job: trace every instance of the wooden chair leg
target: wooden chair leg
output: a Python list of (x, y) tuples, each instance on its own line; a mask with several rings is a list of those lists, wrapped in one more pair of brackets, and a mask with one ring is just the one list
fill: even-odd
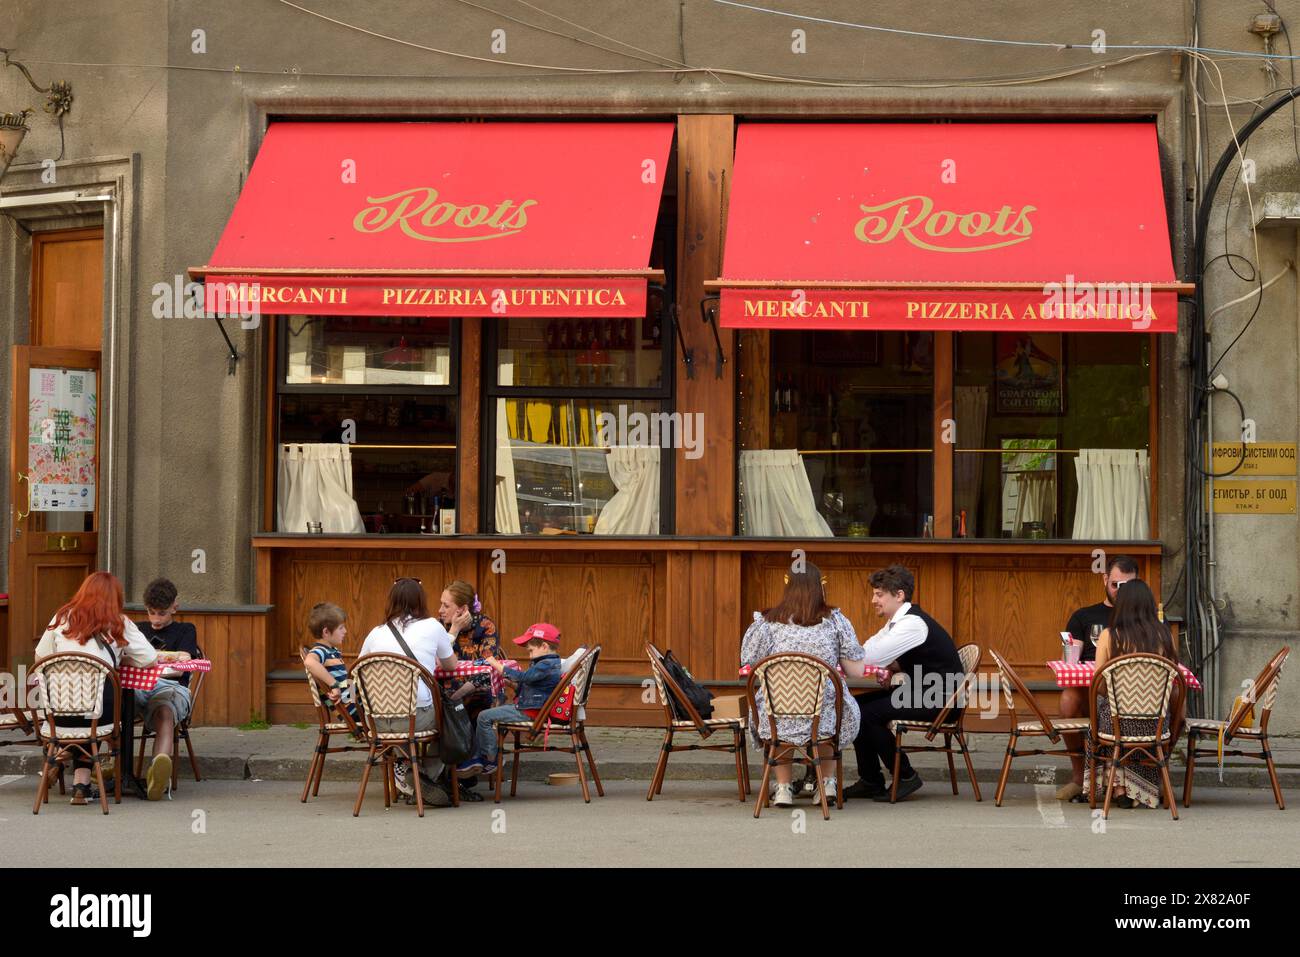
[(810, 741), (808, 753), (810, 761), (810, 767), (814, 768), (817, 785), (817, 792), (822, 809), (824, 821), (830, 819), (829, 809), (825, 787), (820, 771), (819, 750), (816, 742)]
[(318, 763), (312, 788), (312, 797), (318, 796), (320, 786), (323, 775), (323, 771), (326, 760), (326, 752), (328, 749), (330, 739), (330, 735), (327, 731), (323, 737), (324, 750), (323, 750)]
[(1183, 804), (1185, 808), (1190, 807), (1192, 797), (1194, 768), (1196, 755), (1197, 735), (1189, 730), (1187, 743), (1185, 776), (1183, 794)]
[(97, 785), (102, 812), (105, 816), (109, 814), (109, 810), (106, 790), (104, 784), (102, 770), (98, 757), (97, 751), (92, 743), (91, 759), (92, 763), (92, 772)]
[(745, 789), (747, 796), (753, 792), (748, 757), (747, 743), (745, 737), (745, 730), (740, 730), (740, 736), (742, 753), (741, 764), (744, 774)]
[(375, 759), (376, 751), (375, 745), (372, 743), (369, 750), (366, 762), (363, 768), (363, 773), (357, 798), (354, 807), (353, 816), (357, 818), (364, 799), (372, 765)]
[(969, 751), (964, 735), (964, 731), (958, 730), (957, 737), (967, 768), (973, 791), (977, 802), (982, 802), (982, 797)]
[(1157, 743), (1156, 751), (1162, 783), (1162, 788), (1165, 801), (1168, 805), (1174, 821), (1178, 820), (1177, 802), (1175, 800), (1170, 777), (1168, 771), (1168, 761), (1162, 747)]
[(836, 784), (837, 788), (836, 797), (837, 809), (843, 810), (843, 753), (836, 740), (834, 756), (836, 771)]
[(660, 754), (650, 782), (646, 797), (646, 801), (652, 801), (657, 791), (661, 776), (665, 774), (667, 763), (672, 745), (672, 730), (666, 730), (663, 742), (661, 744)]
[(895, 743), (895, 756), (893, 764), (891, 785), (890, 792), (890, 803), (893, 804), (897, 802), (897, 797), (898, 783), (901, 765), (902, 745), (902, 733), (897, 731)]
[(585, 803), (590, 803), (590, 794), (583, 765), (581, 745), (580, 741), (574, 732), (570, 732), (571, 743), (574, 753), (576, 761), (578, 775), (583, 797)]
[(1088, 781), (1090, 810), (1096, 810), (1096, 793), (1097, 777), (1095, 751), (1095, 745), (1090, 736), (1085, 739), (1085, 750), (1086, 780)]
[(495, 774), (495, 784), (494, 803), (500, 803), (501, 799), (501, 793), (505, 747), (504, 741), (506, 733), (503, 729), (498, 728), (497, 733), (497, 766)]
[(1120, 748), (1117, 742), (1113, 748), (1112, 754), (1109, 763), (1109, 770), (1103, 806), (1103, 819), (1108, 819), (1108, 815), (1112, 797), (1115, 778), (1117, 774), (1120, 758)]
[(317, 765), (325, 758), (321, 750), (324, 745), (323, 740), (318, 740), (313, 756), (301, 798), (301, 803), (307, 803), (310, 792), (316, 773)]
[(180, 737), (177, 725), (173, 731), (173, 746), (171, 750), (172, 762), (171, 785), (171, 789), (174, 794), (177, 790), (178, 786), (179, 756), (179, 751)]
[[(510, 796), (515, 798), (516, 794), (521, 755), (520, 751), (521, 743), (521, 736), (519, 732), (513, 732), (514, 751), (512, 765), (512, 770)], [(498, 763), (500, 760), (500, 755), (498, 755)]]
[(123, 764), (120, 739), (115, 735), (110, 740), (110, 745), (112, 749), (114, 764), (114, 804), (121, 804), (121, 788), (123, 773)]
[(1001, 807), (1014, 754), (1017, 735), (1014, 728), (1010, 735), (995, 795), (995, 807)]
[(768, 786), (771, 772), (774, 744), (770, 742), (765, 745), (764, 751), (763, 772), (754, 811), (754, 817), (758, 819), (768, 795)]
[(391, 808), (393, 793), (395, 786), (393, 774), (393, 763), (391, 757), (391, 752), (386, 748), (383, 753), (382, 762), (382, 774), (384, 786), (384, 791), (385, 809)]
[[(57, 774), (57, 781), (59, 793), (62, 796), (66, 794), (65, 777), (65, 769), (63, 765), (59, 763)], [(46, 802), (48, 803), (48, 790), (47, 792)]]
[(418, 748), (413, 742), (408, 742), (408, 758), (410, 762), (408, 775), (414, 778), (414, 787), (418, 817), (423, 818), (425, 807), (423, 799)]
[(50, 783), (56, 766), (50, 763), (53, 752), (53, 745), (46, 745), (45, 754), (45, 760), (42, 765), (40, 780), (33, 809), (33, 814), (39, 814), (42, 804), (46, 802)]
[(747, 797), (745, 775), (742, 765), (745, 757), (741, 735), (733, 730), (733, 753), (737, 778), (737, 783), (740, 803), (744, 803)]
[(597, 796), (604, 796), (603, 786), (599, 776), (598, 770), (588, 741), (585, 732), (585, 726), (580, 726), (578, 732), (591, 776), (596, 788)]
[(191, 741), (188, 724), (182, 736), (186, 746), (193, 774), (196, 782), (200, 782), (202, 780), (199, 767)]
[(1285, 804), (1268, 741), (1266, 735), (1262, 735), (1260, 740), (1263, 754), (1272, 787), (1273, 793), (1279, 810), (1285, 810)]
[(138, 778), (142, 776), (147, 743), (149, 736), (146, 727), (142, 725), (140, 729), (140, 737), (139, 750), (134, 763), (134, 776)]
[(944, 743), (950, 776), (950, 781), (953, 795), (958, 795), (959, 793), (951, 742), (952, 734), (944, 733)]

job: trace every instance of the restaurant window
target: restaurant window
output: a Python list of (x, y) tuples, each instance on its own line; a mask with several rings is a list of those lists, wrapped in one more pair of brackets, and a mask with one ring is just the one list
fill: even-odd
[(749, 536), (919, 537), (933, 532), (933, 433), (934, 345), (931, 333), (864, 331), (771, 331), (766, 396), (742, 396), (741, 409), (753, 412), (760, 401), (767, 405), (766, 429), (741, 421), (742, 445), (739, 464), (740, 533)]
[(277, 388), (277, 531), (306, 532), (306, 500), (312, 500), (311, 513), (324, 515), (333, 532), (414, 533), (438, 531), (440, 520), (454, 520), (457, 428), (457, 320), (440, 318), (330, 317), (296, 315), (280, 319)]
[[(634, 317), (485, 319), (486, 408), (496, 411), (484, 428), (489, 464), (484, 474), (495, 476), (486, 496), (493, 532), (500, 534), (578, 534), (655, 535), (671, 528), (672, 437), (680, 435), (680, 417), (672, 416), (672, 334), (661, 287), (648, 290), (646, 315)], [(666, 271), (671, 289), (671, 243), (655, 238), (649, 265)], [(671, 215), (661, 214), (656, 236), (672, 238)], [(670, 194), (664, 207), (676, 204)]]
[(1151, 336), (1128, 333), (971, 332), (954, 335), (954, 399), (953, 512), (957, 533), (982, 538), (1125, 540), (1149, 538), (1151, 419)]

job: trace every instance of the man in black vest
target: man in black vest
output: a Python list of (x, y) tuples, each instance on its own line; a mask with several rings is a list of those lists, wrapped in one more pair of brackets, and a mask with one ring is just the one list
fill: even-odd
[[(854, 742), (860, 780), (844, 790), (844, 798), (868, 798), (888, 803), (889, 796), (880, 765), (892, 769), (896, 750), (894, 733), (888, 727), (893, 720), (931, 720), (938, 715), (948, 697), (965, 676), (954, 642), (946, 630), (911, 600), (915, 583), (912, 573), (898, 564), (875, 572), (869, 580), (873, 588), (872, 604), (878, 615), (887, 621), (884, 627), (864, 643), (867, 664), (885, 667), (905, 675), (908, 683), (896, 689), (870, 692), (855, 696), (861, 711), (861, 728)], [(913, 793), (921, 787), (920, 777), (912, 768), (905, 753), (899, 756), (898, 799)]]

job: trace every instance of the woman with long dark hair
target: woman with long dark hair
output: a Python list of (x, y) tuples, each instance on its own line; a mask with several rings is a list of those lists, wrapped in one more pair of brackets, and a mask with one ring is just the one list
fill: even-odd
[[(815, 564), (806, 563), (802, 571), (787, 573), (782, 599), (777, 605), (761, 613), (757, 612), (742, 641), (741, 654), (742, 665), (751, 666), (763, 658), (782, 652), (798, 652), (812, 655), (854, 677), (863, 676), (865, 652), (858, 642), (852, 625), (840, 611), (827, 603), (822, 574)], [(841, 747), (848, 747), (859, 732), (860, 710), (841, 678), (840, 694), (844, 702), (841, 727), (834, 728), (833, 691), (828, 682), (824, 690), (824, 707), (819, 728), (820, 735), (837, 734)], [(794, 794), (790, 761), (786, 760), (775, 767), (776, 787), (773, 804), (780, 807), (791, 806)], [(793, 743), (807, 742), (811, 734), (812, 719), (778, 718), (778, 732), (782, 740)], [(819, 745), (820, 771), (826, 795), (833, 795), (837, 791), (831, 745)], [(761, 695), (757, 701), (759, 711), (755, 728), (762, 739), (771, 732)]]
[[(438, 619), (448, 631), (458, 658), (463, 661), (484, 661), (491, 658), (501, 659), (506, 656), (500, 644), (496, 624), (483, 612), (481, 603), (473, 586), (462, 580), (457, 579), (450, 582), (442, 592), (438, 612)], [(490, 675), (484, 674), (464, 679), (452, 679), (451, 689), (453, 700), (464, 700), (472, 722), (480, 711), (503, 704), (505, 700), (503, 692), (498, 699), (492, 696)]]
[[(58, 609), (36, 646), (34, 658), (36, 663), (55, 654), (70, 652), (86, 654), (99, 658), (115, 669), (123, 663), (149, 668), (157, 661), (157, 652), (124, 612), (124, 595), (122, 583), (110, 573), (99, 571), (88, 575), (71, 600)], [(81, 758), (73, 757), (74, 781), (71, 804), (86, 805), (90, 794), (91, 763)], [(105, 680), (99, 721), (105, 724), (113, 719), (113, 685)], [(61, 718), (62, 726), (90, 727), (91, 718)], [(170, 765), (165, 779), (170, 782)], [(155, 784), (151, 775), (151, 793)]]
[[(1121, 583), (1117, 591), (1109, 627), (1098, 637), (1095, 668), (1099, 671), (1109, 660), (1122, 655), (1140, 653), (1155, 655), (1177, 663), (1178, 651), (1169, 629), (1159, 618), (1155, 598), (1149, 586), (1140, 578)], [(1163, 799), (1158, 768), (1139, 764), (1129, 764), (1117, 770), (1115, 792), (1119, 796), (1113, 803), (1120, 807), (1147, 806), (1157, 808)], [(1111, 733), (1112, 721), (1108, 700), (1103, 696), (1097, 702), (1098, 727), (1102, 732)], [(1124, 732), (1134, 734), (1155, 734), (1155, 721), (1125, 722)], [(1182, 722), (1181, 710), (1167, 719), (1175, 732), (1174, 741)], [(1090, 784), (1085, 780), (1085, 794)], [(1128, 724), (1139, 725), (1129, 729)]]

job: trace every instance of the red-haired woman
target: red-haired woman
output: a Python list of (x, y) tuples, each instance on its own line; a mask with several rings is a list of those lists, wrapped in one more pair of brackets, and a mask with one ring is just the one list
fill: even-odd
[[(788, 573), (781, 603), (762, 613), (754, 612), (754, 619), (742, 639), (741, 663), (747, 667), (775, 653), (794, 652), (812, 655), (852, 677), (863, 676), (866, 653), (858, 642), (852, 625), (839, 609), (827, 604), (821, 571), (811, 563), (806, 563), (803, 571)], [(840, 694), (843, 699), (842, 726), (835, 729), (833, 713), (829, 706), (833, 691), (828, 679), (824, 691), (825, 708), (818, 732), (824, 736), (837, 733), (841, 747), (850, 746), (860, 728), (860, 708), (841, 678)], [(772, 804), (778, 807), (790, 807), (795, 794), (790, 761), (786, 756), (775, 768), (776, 788)], [(808, 742), (813, 722), (810, 718), (779, 717), (777, 721), (778, 733), (783, 741), (798, 744)], [(829, 796), (836, 793), (835, 767), (830, 744), (819, 745), (820, 769), (825, 791)], [(757, 701), (759, 713), (754, 727), (764, 741), (771, 734), (763, 699), (759, 694)]]
[[(58, 653), (73, 652), (96, 656), (116, 669), (122, 663), (145, 667), (153, 666), (158, 653), (124, 613), (124, 596), (122, 584), (116, 577), (106, 572), (93, 572), (85, 579), (72, 599), (57, 611), (35, 649), (35, 662)], [(74, 757), (74, 784), (71, 804), (87, 805), (90, 791), (91, 763)], [(112, 684), (105, 681), (101, 720), (110, 720), (113, 713)], [(61, 720), (64, 726), (89, 727), (91, 718), (72, 718)]]

